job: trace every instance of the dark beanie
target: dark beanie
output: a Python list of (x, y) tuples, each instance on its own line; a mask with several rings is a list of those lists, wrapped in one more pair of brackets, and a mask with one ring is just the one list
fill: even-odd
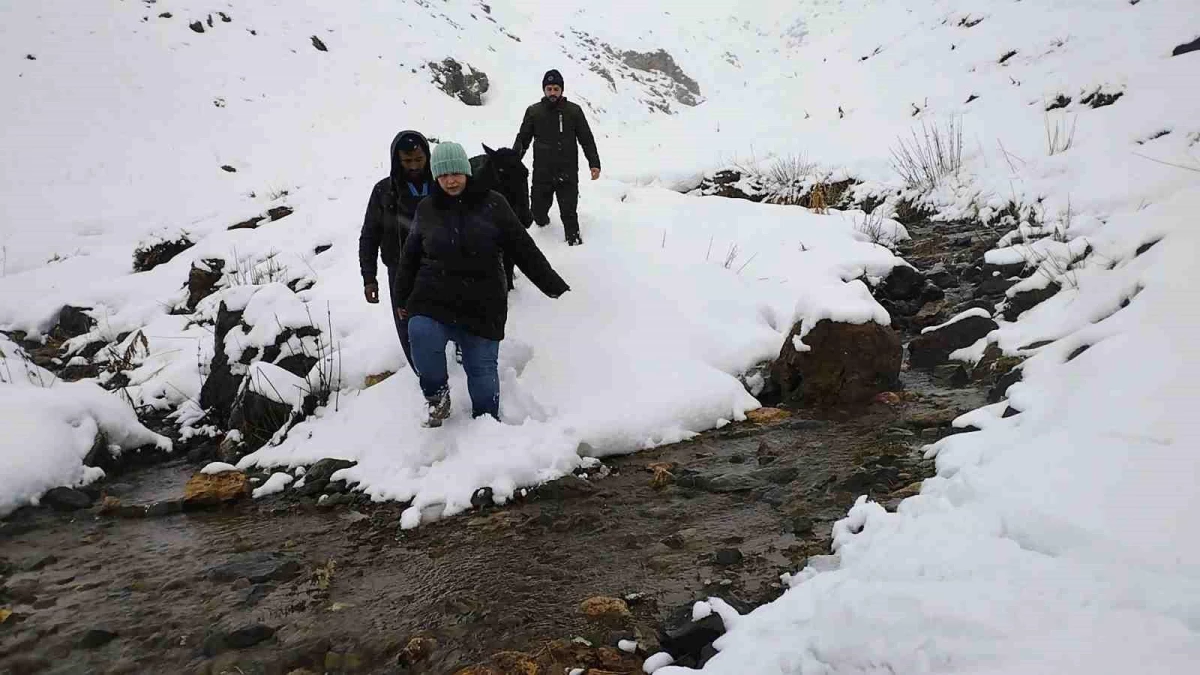
[(555, 69), (551, 69), (545, 73), (542, 82), (543, 89), (547, 86), (552, 85), (565, 86), (561, 73)]

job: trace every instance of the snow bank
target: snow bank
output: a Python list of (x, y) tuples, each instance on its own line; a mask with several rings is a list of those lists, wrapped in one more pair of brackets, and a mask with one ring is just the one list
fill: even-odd
[[(0, 475), (0, 516), (26, 504), (35, 504), (42, 493), (54, 487), (84, 485), (104, 476), (102, 469), (84, 467), (82, 461), (95, 444), (98, 434), (103, 434), (113, 454), (151, 444), (165, 451), (171, 451), (171, 441), (142, 427), (129, 405), (93, 383), (74, 383), (54, 382), (53, 376), (27, 363), (21, 349), (0, 335), (0, 429), (0, 463), (4, 468)], [(30, 373), (37, 374), (30, 382)]]

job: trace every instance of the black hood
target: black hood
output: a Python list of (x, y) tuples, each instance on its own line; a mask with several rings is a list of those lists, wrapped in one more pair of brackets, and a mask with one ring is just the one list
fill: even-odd
[(390, 175), (393, 181), (406, 181), (406, 174), (397, 155), (397, 148), (403, 139), (412, 138), (423, 150), (427, 159), (424, 174), (424, 182), (433, 182), (430, 165), (431, 152), (429, 142), (420, 132), (413, 130), (406, 130), (398, 133), (390, 144)]

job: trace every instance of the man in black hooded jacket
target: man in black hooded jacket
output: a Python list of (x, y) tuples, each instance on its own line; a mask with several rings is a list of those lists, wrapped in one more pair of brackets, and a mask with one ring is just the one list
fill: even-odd
[[(369, 304), (379, 303), (379, 285), (377, 279), (377, 261), (381, 256), (388, 273), (388, 292), (394, 288), (401, 252), (411, 228), (418, 204), (429, 194), (433, 181), (429, 166), (430, 148), (428, 140), (419, 132), (407, 130), (396, 135), (390, 146), (390, 174), (375, 185), (370, 196), (359, 240), (360, 270), (363, 278), (365, 298)], [(406, 322), (391, 312), (407, 362), (412, 366), (411, 350)]]
[(531, 192), (531, 208), (534, 221), (544, 228), (549, 222), (549, 210), (556, 195), (567, 243), (572, 246), (582, 244), (577, 211), (579, 191), (578, 178), (578, 145), (582, 147), (589, 166), (592, 180), (598, 180), (601, 171), (600, 162), (593, 134), (581, 108), (563, 96), (564, 84), (562, 75), (556, 70), (550, 70), (543, 77), (543, 99), (527, 109), (513, 147), (521, 149), (522, 155), (532, 142), (534, 156)]

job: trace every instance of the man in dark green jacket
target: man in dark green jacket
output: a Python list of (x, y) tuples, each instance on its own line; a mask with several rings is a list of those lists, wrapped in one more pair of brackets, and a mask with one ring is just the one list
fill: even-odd
[(578, 146), (582, 146), (589, 167), (592, 181), (599, 178), (601, 169), (594, 137), (581, 108), (563, 96), (564, 85), (562, 75), (556, 70), (550, 70), (543, 77), (544, 98), (527, 109), (513, 147), (519, 149), (522, 155), (532, 142), (534, 153), (531, 193), (531, 208), (534, 221), (544, 228), (549, 222), (549, 208), (557, 195), (567, 243), (573, 246), (582, 243), (577, 212), (578, 194)]

